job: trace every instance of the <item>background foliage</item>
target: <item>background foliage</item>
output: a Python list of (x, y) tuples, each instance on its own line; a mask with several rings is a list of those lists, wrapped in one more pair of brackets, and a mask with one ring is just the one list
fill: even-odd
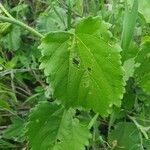
[[(102, 150), (150, 150), (150, 44), (150, 2), (146, 0), (62, 0), (2, 0), (0, 7), (0, 149), (6, 149), (18, 150), (22, 149), (43, 150)], [(7, 16), (10, 20), (14, 18), (28, 25), (37, 31), (39, 34), (33, 34), (24, 28), (15, 24), (3, 20), (1, 16)]]

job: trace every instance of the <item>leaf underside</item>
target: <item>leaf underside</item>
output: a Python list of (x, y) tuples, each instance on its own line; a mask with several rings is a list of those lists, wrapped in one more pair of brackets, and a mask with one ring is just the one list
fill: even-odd
[(124, 89), (123, 84), (123, 71), (121, 65), (119, 52), (112, 46), (108, 43), (108, 39), (103, 37), (104, 33), (104, 28), (101, 23), (100, 18), (96, 17), (95, 18), (89, 17), (82, 20), (76, 25), (74, 34), (67, 32), (60, 32), (50, 33), (44, 38), (40, 47), (42, 51), (42, 55), (40, 68), (44, 70), (45, 74), (48, 78), (48, 82), (52, 90), (53, 96), (65, 104), (67, 107), (74, 106), (74, 107), (81, 106), (84, 108), (92, 109), (102, 115), (107, 115), (109, 108), (114, 104), (118, 106), (120, 105)]

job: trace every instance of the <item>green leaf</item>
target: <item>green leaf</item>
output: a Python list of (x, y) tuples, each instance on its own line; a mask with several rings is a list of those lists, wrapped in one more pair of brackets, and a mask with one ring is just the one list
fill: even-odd
[(138, 130), (134, 124), (129, 122), (121, 122), (117, 124), (114, 130), (112, 130), (109, 134), (109, 144), (113, 146), (114, 150), (141, 150), (140, 147), (140, 134)]
[(27, 126), (27, 133), (26, 133), (28, 137), (29, 145), (32, 149), (33, 150), (83, 150), (85, 145), (88, 145), (88, 138), (90, 137), (90, 133), (89, 132), (88, 127), (81, 124), (78, 119), (74, 119), (72, 110), (67, 111), (63, 108), (60, 106), (55, 104), (51, 104), (47, 102), (43, 102), (43, 103), (38, 104), (32, 111), (29, 118), (29, 122)]
[(6, 140), (0, 139), (0, 148), (1, 150), (5, 149), (5, 150), (14, 148), (15, 150), (16, 146), (10, 143), (5, 141)]
[(147, 139), (143, 139), (143, 144), (146, 149), (150, 149), (150, 139), (145, 140)]
[(6, 62), (5, 65), (6, 68), (9, 69), (15, 68), (16, 64), (17, 66), (18, 60), (18, 56), (14, 56), (11, 60)]
[[(143, 15), (146, 20), (147, 23), (150, 23), (150, 17), (149, 13), (150, 5), (150, 1), (148, 0), (137, 0), (139, 4), (139, 12)], [(134, 0), (128, 0), (128, 3), (131, 5), (132, 4)]]
[(144, 1), (139, 0), (139, 12), (143, 14), (148, 24), (149, 22), (150, 24), (150, 14), (149, 16), (150, 12), (150, 1), (148, 0), (142, 0)]
[[(43, 13), (38, 17), (37, 22), (37, 27), (38, 31), (45, 34), (46, 33), (52, 31), (65, 30), (66, 19), (64, 18), (66, 18), (66, 14), (64, 10), (60, 7), (57, 7), (53, 9), (50, 9), (50, 11)], [(64, 21), (63, 21), (59, 18), (54, 10), (54, 9), (58, 11), (61, 15), (62, 19), (64, 19)]]
[(11, 119), (12, 125), (8, 128), (5, 130), (4, 129), (3, 136), (4, 137), (8, 139), (16, 139), (14, 140), (20, 142), (21, 140), (21, 143), (24, 139), (23, 138), (24, 124), (24, 120), (18, 117), (12, 117)]
[(81, 16), (83, 13), (83, 0), (76, 0), (75, 3), (74, 7), (75, 11), (77, 11)]
[(130, 12), (127, 4), (127, 3), (126, 1), (125, 13), (123, 25), (122, 39), (120, 40), (122, 40), (121, 44), (122, 48), (124, 51), (128, 50), (128, 49), (130, 45), (131, 40), (132, 40), (134, 29), (136, 24), (136, 20), (138, 15), (138, 1), (136, 0), (134, 0), (133, 7), (132, 5), (132, 9)]
[(120, 59), (120, 55), (118, 50), (108, 43), (108, 39), (104, 36), (104, 32), (102, 24), (99, 17), (91, 18), (93, 17), (89, 17), (82, 20), (76, 25), (75, 34), (70, 33), (66, 32), (59, 32), (49, 33), (42, 41), (40, 48), (42, 51), (42, 56), (40, 68), (44, 68), (45, 75), (48, 77), (48, 81), (52, 90), (53, 96), (62, 102), (68, 107), (79, 106), (86, 108), (92, 109), (102, 115), (107, 115), (110, 107), (114, 104), (120, 106), (121, 102), (120, 100), (122, 97), (124, 89), (123, 84), (123, 71), (121, 65)]
[(9, 104), (5, 101), (0, 99), (0, 110), (1, 108), (4, 109), (10, 109), (10, 108)]
[(16, 26), (13, 26), (11, 31), (5, 36), (1, 39), (2, 42), (4, 46), (4, 48), (6, 48), (10, 50), (14, 50), (14, 51), (19, 49), (20, 47), (21, 42), (21, 38), (20, 35), (21, 37), (21, 32), (20, 27)]
[(149, 94), (150, 94), (150, 65), (149, 67), (150, 61), (150, 41), (146, 41), (141, 47), (140, 53), (139, 51), (137, 58), (136, 59), (137, 64), (138, 63), (140, 63), (140, 65), (135, 71), (135, 76), (137, 85), (139, 85), (143, 90)]
[(139, 47), (135, 42), (131, 41), (130, 46), (129, 48), (121, 52), (122, 58), (122, 59), (123, 64), (126, 60), (135, 58), (136, 57), (139, 50)]
[(4, 35), (9, 31), (11, 24), (9, 23), (0, 23), (0, 35)]
[(123, 65), (123, 69), (124, 67), (125, 73), (124, 79), (126, 82), (129, 78), (134, 76), (134, 72), (136, 67), (138, 67), (138, 64), (135, 63), (135, 58), (131, 58), (127, 60), (126, 60)]
[[(17, 101), (16, 97), (14, 92), (12, 92), (8, 89), (4, 89), (4, 91), (2, 85), (0, 85), (0, 92), (2, 100), (0, 100), (1, 102), (0, 101), (1, 105), (2, 105), (7, 107), (8, 109), (8, 105), (6, 104), (9, 99), (11, 98), (12, 102), (16, 103)], [(1, 89), (1, 87), (2, 87), (2, 88)], [(4, 105), (4, 103), (5, 103), (5, 104)]]
[(135, 94), (134, 85), (133, 87), (134, 84), (132, 79), (128, 81), (126, 87), (126, 93), (124, 93), (123, 102), (122, 100), (122, 105), (124, 109), (124, 110), (128, 111), (132, 111), (133, 110), (136, 103), (137, 95)]

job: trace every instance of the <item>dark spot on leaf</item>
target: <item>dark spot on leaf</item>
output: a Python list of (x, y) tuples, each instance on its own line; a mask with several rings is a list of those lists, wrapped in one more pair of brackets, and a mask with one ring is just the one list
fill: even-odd
[(51, 97), (46, 101), (51, 102), (55, 101), (55, 98)]
[(89, 67), (86, 69), (90, 72), (91, 72), (91, 68)]
[(56, 142), (59, 143), (61, 142), (60, 139), (57, 139)]
[(75, 117), (76, 116), (77, 116), (81, 115), (81, 111), (78, 109), (76, 109)]
[(79, 58), (78, 57), (74, 57), (72, 60), (72, 63), (79, 66), (80, 62)]

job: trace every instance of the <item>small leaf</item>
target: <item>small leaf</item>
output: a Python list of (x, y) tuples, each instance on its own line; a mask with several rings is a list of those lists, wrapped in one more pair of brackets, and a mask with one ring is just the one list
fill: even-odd
[(148, 0), (142, 0), (144, 1), (139, 0), (139, 12), (143, 14), (148, 24), (149, 22), (150, 24), (150, 16), (149, 13), (150, 15), (149, 9), (150, 11), (150, 1)]
[[(48, 32), (53, 31), (65, 30), (66, 18), (66, 13), (62, 8), (58, 6), (59, 7), (53, 8), (55, 9), (50, 9), (50, 11), (43, 13), (38, 17), (37, 22), (37, 30), (40, 32), (44, 34)], [(56, 12), (53, 10), (57, 10), (61, 15), (62, 19), (64, 19), (64, 21), (63, 21), (58, 17)]]
[[(143, 15), (147, 23), (150, 23), (150, 17), (149, 13), (150, 5), (150, 1), (148, 0), (137, 0), (139, 4), (139, 13)], [(134, 0), (128, 0), (128, 3), (131, 5), (132, 4)]]
[(150, 149), (150, 139), (143, 139), (143, 144), (144, 146), (147, 150)]
[(9, 149), (10, 149), (14, 148), (15, 150), (16, 146), (0, 138), (0, 148), (1, 150), (6, 149), (4, 150)]
[(124, 80), (126, 81), (131, 77), (133, 77), (134, 73), (136, 67), (138, 67), (138, 64), (135, 63), (135, 58), (131, 58), (127, 60), (126, 60), (123, 65), (124, 71), (125, 69), (125, 73)]
[(10, 108), (9, 104), (5, 101), (0, 99), (0, 110), (1, 108), (4, 109), (10, 109)]
[(136, 57), (136, 62), (141, 64), (140, 65), (135, 71), (135, 74), (136, 82), (143, 90), (149, 94), (150, 94), (150, 65), (149, 67), (150, 61), (150, 41), (145, 41), (147, 42), (143, 43), (140, 51), (138, 54), (137, 59)]
[(133, 110), (136, 103), (137, 95), (136, 95), (134, 90), (133, 89), (133, 83), (134, 85), (133, 81), (134, 82), (132, 79), (128, 81), (126, 87), (126, 93), (125, 93), (123, 98), (122, 105), (125, 110), (132, 111)]
[(75, 31), (75, 35), (67, 32), (58, 32), (50, 33), (44, 38), (40, 47), (42, 51), (42, 56), (40, 68), (43, 68), (49, 84), (52, 90), (53, 96), (62, 102), (68, 107), (77, 106), (81, 106), (85, 108), (92, 109), (102, 115), (107, 115), (110, 108), (113, 104), (120, 106), (123, 93), (124, 90), (123, 73), (120, 60), (120, 55), (117, 49), (108, 43), (108, 38), (106, 38), (104, 34), (104, 27), (99, 17), (94, 18), (90, 17), (80, 21), (76, 26)]
[(131, 42), (135, 26), (137, 17), (138, 15), (138, 0), (134, 0), (134, 1), (131, 12), (130, 12), (126, 1), (125, 12), (125, 13), (123, 25), (122, 39), (120, 40), (122, 40), (121, 45), (122, 45), (122, 49), (125, 51), (128, 50), (129, 46), (130, 46), (130, 42)]
[(121, 122), (117, 124), (114, 130), (112, 130), (109, 134), (109, 143), (114, 149), (115, 150), (122, 150), (120, 149), (127, 150), (140, 150), (140, 144), (139, 146), (140, 140), (140, 134), (138, 130), (134, 124), (129, 122)]
[(21, 42), (21, 38), (20, 35), (21, 37), (21, 32), (20, 27), (16, 26), (12, 26), (12, 29), (6, 36), (2, 37), (2, 39), (1, 40), (5, 48), (9, 49), (10, 50), (14, 50), (14, 51), (19, 49), (20, 47)]
[(9, 23), (0, 23), (0, 35), (2, 35), (2, 36), (8, 33), (11, 26), (11, 24)]
[(73, 117), (73, 113), (71, 110), (67, 111), (63, 108), (60, 106), (55, 104), (51, 104), (47, 102), (43, 102), (43, 103), (38, 104), (32, 111), (30, 115), (29, 122), (27, 126), (27, 133), (26, 133), (28, 137), (29, 145), (32, 149), (33, 150), (83, 150), (85, 145), (88, 145), (88, 138), (90, 137), (90, 133), (89, 132), (88, 127), (81, 124), (78, 119), (74, 119)]
[(11, 120), (12, 124), (8, 129), (4, 130), (3, 134), (3, 138), (4, 137), (8, 139), (16, 139), (14, 140), (20, 142), (21, 140), (21, 143), (24, 139), (23, 138), (24, 124), (24, 120), (18, 117), (12, 117)]

